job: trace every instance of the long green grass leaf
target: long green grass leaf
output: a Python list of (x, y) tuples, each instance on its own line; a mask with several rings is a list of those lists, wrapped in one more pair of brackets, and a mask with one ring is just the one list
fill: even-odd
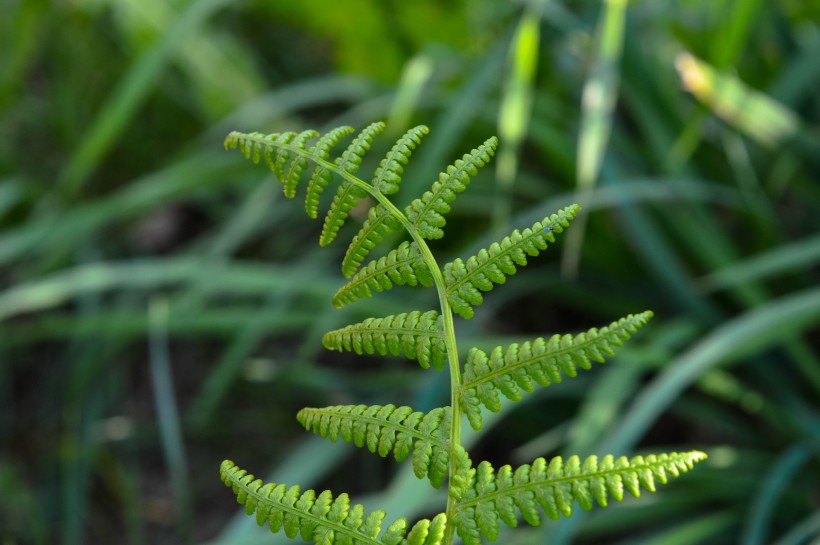
[[(170, 286), (201, 278), (202, 259), (195, 258), (170, 258), (166, 259), (148, 259), (126, 263), (109, 263), (85, 265), (54, 274), (44, 279), (20, 284), (0, 293), (0, 321), (25, 312), (41, 311), (64, 304), (83, 293), (96, 293), (114, 289), (144, 290)], [(237, 293), (263, 293), (278, 289), (290, 291), (301, 276), (298, 269), (281, 268), (248, 263), (228, 263), (212, 271), (210, 290)], [(332, 290), (326, 280), (317, 279), (308, 285), (300, 286), (306, 293), (325, 294)]]
[(88, 199), (60, 214), (54, 214), (32, 219), (20, 226), (0, 234), (0, 264), (6, 264), (23, 256), (52, 254), (66, 247), (75, 247), (86, 239), (115, 222), (131, 219), (184, 196), (207, 191), (215, 186), (231, 182), (231, 176), (242, 163), (225, 155), (208, 152), (195, 154), (187, 158), (181, 158), (167, 167), (132, 181), (129, 185), (112, 195), (98, 199)]
[(781, 274), (803, 271), (820, 261), (820, 234), (799, 240), (733, 263), (728, 266), (707, 275), (700, 280), (701, 287), (707, 293), (723, 290), (739, 284), (763, 280)]
[(769, 542), (770, 526), (774, 517), (773, 512), (782, 496), (788, 489), (792, 481), (799, 473), (802, 467), (820, 452), (820, 440), (813, 446), (809, 443), (795, 445), (779, 456), (762, 481), (745, 520), (740, 537), (739, 545), (763, 545)]
[(139, 107), (158, 80), (158, 76), (167, 65), (172, 54), (193, 33), (221, 8), (230, 3), (228, 0), (193, 0), (186, 4), (181, 14), (170, 29), (159, 37), (157, 42), (131, 66), (97, 114), (94, 122), (72, 156), (58, 181), (58, 186), (69, 199), (81, 191), (89, 176), (99, 163), (104, 154), (110, 149), (136, 113)]
[[(618, 93), (619, 68), (626, 17), (627, 0), (605, 0), (602, 17), (595, 35), (596, 46), (591, 73), (584, 86), (576, 165), (576, 175), (578, 195), (576, 200), (581, 206), (585, 205), (600, 173), (607, 147), (612, 125), (612, 116)], [(562, 262), (562, 271), (573, 278), (577, 273), (586, 227), (586, 214), (581, 214), (569, 234)]]
[(188, 472), (185, 451), (171, 368), (166, 326), (167, 320), (167, 299), (152, 299), (149, 308), (151, 327), (149, 367), (161, 444), (175, 501), (179, 514), (178, 526), (181, 540), (186, 543), (192, 541), (193, 521), (192, 491)]
[(500, 140), (504, 144), (500, 147), (496, 171), (496, 200), (493, 209), (494, 232), (499, 233), (508, 224), (512, 203), (511, 189), (518, 170), (518, 157), (521, 144), (527, 132), (531, 112), (535, 73), (538, 64), (540, 41), (540, 16), (530, 8), (523, 13), (512, 41), (509, 54), (510, 73), (507, 78), (499, 109), (498, 123)]
[(800, 545), (808, 543), (811, 545), (817, 545), (818, 541), (809, 542), (808, 539), (820, 537), (820, 512), (816, 512), (806, 517), (793, 527), (788, 533), (784, 535), (771, 545)]
[(603, 442), (602, 447), (608, 451), (623, 451), (633, 446), (646, 431), (655, 419), (677, 399), (680, 394), (708, 369), (717, 365), (734, 362), (766, 347), (776, 345), (786, 336), (790, 336), (804, 329), (820, 323), (820, 288), (811, 288), (772, 301), (725, 323), (711, 332), (707, 337), (680, 356), (638, 394), (630, 408)]

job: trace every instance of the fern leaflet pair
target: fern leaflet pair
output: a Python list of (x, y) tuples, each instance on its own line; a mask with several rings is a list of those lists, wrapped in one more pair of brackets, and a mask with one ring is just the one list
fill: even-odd
[[(469, 350), (462, 370), (453, 327), (453, 313), (469, 320), (483, 300), (483, 296), (547, 248), (579, 212), (578, 205), (569, 206), (463, 260), (458, 258), (440, 268), (425, 241), (441, 238), (451, 204), (493, 155), (498, 141), (492, 137), (442, 171), (430, 189), (401, 210), (389, 198), (399, 191), (405, 166), (429, 129), (415, 126), (397, 140), (368, 181), (356, 175), (374, 139), (385, 129), (380, 121), (361, 130), (343, 152), (331, 160), (332, 150), (354, 129), (341, 126), (322, 135), (313, 130), (272, 134), (231, 132), (225, 142), (226, 148), (237, 149), (257, 164), (263, 160), (282, 183), (285, 196), (293, 198), (301, 181), (306, 180), (305, 210), (310, 217), (317, 217), (321, 194), (335, 178), (339, 184), (326, 215), (320, 237), (322, 247), (333, 242), (353, 209), (368, 196), (373, 202), (365, 221), (350, 243), (342, 263), (342, 273), (349, 280), (332, 299), (337, 308), (399, 285), (435, 287), (440, 308), (369, 319), (326, 334), (322, 344), (332, 350), (406, 357), (417, 361), (422, 368), (450, 369), (451, 405), (423, 413), (409, 407), (352, 405), (301, 409), (296, 418), (305, 428), (330, 439), (351, 442), (383, 457), (391, 454), (400, 462), (411, 459), (415, 475), (437, 488), (447, 485), (447, 510), (410, 527), (402, 518), (382, 529), (384, 511), (365, 514), (361, 505), (350, 506), (348, 495), (303, 491), (297, 486), (265, 484), (227, 460), (220, 467), (220, 476), (262, 526), (323, 545), (451, 545), (456, 531), (466, 545), (476, 545), (499, 536), (499, 522), (515, 527), (520, 519), (538, 526), (542, 513), (552, 519), (570, 515), (576, 503), (585, 509), (622, 499), (625, 489), (634, 496), (688, 470), (706, 456), (698, 451), (629, 458), (604, 457), (539, 459), (514, 469), (507, 465), (495, 471), (487, 461), (475, 466), (461, 443), (462, 416), (476, 431), (482, 428), (482, 408), (499, 412), (503, 398), (517, 402), (527, 393), (574, 376), (609, 356), (653, 316), (651, 311), (628, 316), (607, 326), (573, 335), (556, 335), (492, 350), (489, 354), (477, 349)], [(402, 228), (410, 238), (380, 257), (363, 264), (380, 241)]]

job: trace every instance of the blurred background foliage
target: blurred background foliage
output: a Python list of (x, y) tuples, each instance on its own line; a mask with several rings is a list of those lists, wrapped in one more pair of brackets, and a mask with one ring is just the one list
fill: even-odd
[(481, 434), (469, 437), (474, 458), (519, 465), (539, 456), (703, 449), (711, 460), (657, 495), (503, 535), (506, 545), (551, 543), (800, 545), (820, 537), (820, 25), (820, 3), (801, 0), (633, 0), (454, 0), (247, 1), (207, 0), (1, 0), (0, 5), (0, 492), (0, 543), (9, 544), (284, 543), (243, 516), (217, 478), (218, 463), (226, 457), (270, 480), (349, 492), (370, 507), (384, 507), (391, 517), (431, 515), (443, 507), (443, 497), (395, 462), (311, 437), (293, 419), (298, 407), (342, 403), (396, 403), (424, 410), (448, 403), (447, 374), (421, 371), (408, 362), (327, 354), (320, 344), (321, 333), (365, 317), (433, 307), (431, 294), (401, 288), (339, 312), (329, 299), (342, 280), (338, 267), (345, 244), (322, 250), (315, 244), (320, 223), (307, 221), (298, 203), (285, 203), (271, 175), (220, 149), (228, 130), (276, 132), (387, 120), (389, 128), (362, 171), (372, 170), (393, 139), (414, 123), (433, 129), (411, 161), (399, 200), (409, 200), (432, 184), (438, 170), (494, 133), (502, 138), (497, 158), (455, 203), (446, 240), (434, 244), (442, 262), (465, 256), (516, 227), (523, 227), (571, 202), (582, 202), (587, 214), (551, 251), (487, 297), (473, 321), (458, 323), (461, 350), (600, 326), (626, 314), (653, 308), (657, 317), (613, 362), (558, 387), (545, 389), (490, 420)]

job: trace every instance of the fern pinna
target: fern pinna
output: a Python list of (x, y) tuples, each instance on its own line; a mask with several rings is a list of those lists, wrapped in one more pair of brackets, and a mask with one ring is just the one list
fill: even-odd
[[(226, 148), (237, 149), (256, 163), (263, 160), (283, 184), (285, 196), (293, 198), (300, 182), (307, 178), (305, 208), (309, 216), (316, 218), (321, 195), (334, 179), (339, 181), (320, 235), (321, 246), (333, 242), (352, 209), (368, 196), (373, 203), (363, 224), (350, 243), (342, 263), (342, 274), (349, 279), (332, 299), (337, 308), (399, 285), (435, 287), (440, 308), (369, 319), (326, 334), (322, 342), (327, 349), (365, 354), (400, 355), (416, 360), (422, 368), (448, 369), (451, 381), (451, 404), (424, 414), (409, 407), (352, 405), (302, 409), (296, 417), (305, 428), (335, 441), (342, 439), (384, 457), (391, 453), (400, 462), (411, 458), (415, 474), (437, 488), (447, 483), (446, 511), (409, 527), (406, 519), (398, 519), (382, 531), (383, 511), (365, 514), (361, 505), (350, 506), (346, 493), (333, 498), (331, 492), (301, 491), (297, 485), (265, 484), (227, 460), (221, 465), (220, 476), (259, 523), (318, 544), (451, 545), (456, 533), (466, 545), (477, 545), (498, 538), (499, 522), (516, 527), (520, 518), (532, 525), (540, 525), (541, 513), (552, 519), (570, 515), (575, 503), (588, 510), (594, 502), (605, 507), (610, 497), (621, 501), (625, 490), (638, 497), (641, 487), (653, 492), (656, 484), (690, 469), (706, 455), (697, 451), (630, 458), (603, 457), (539, 459), (515, 469), (505, 465), (496, 471), (487, 461), (474, 465), (460, 441), (464, 416), (476, 431), (482, 428), (482, 408), (499, 412), (502, 397), (518, 402), (525, 393), (575, 376), (596, 362), (602, 362), (653, 316), (650, 312), (630, 315), (607, 326), (573, 335), (556, 335), (492, 350), (489, 354), (475, 348), (468, 351), (462, 368), (454, 333), (453, 313), (469, 320), (484, 295), (553, 243), (580, 210), (574, 204), (506, 237), (465, 260), (456, 259), (440, 268), (426, 241), (442, 237), (449, 206), (493, 155), (498, 142), (493, 136), (442, 171), (430, 190), (401, 210), (389, 197), (399, 191), (405, 164), (428, 130), (424, 125), (412, 128), (397, 140), (368, 181), (355, 175), (373, 141), (385, 128), (380, 121), (360, 131), (342, 153), (331, 159), (333, 148), (354, 129), (342, 126), (322, 135), (313, 130), (272, 134), (231, 132), (225, 142)], [(386, 236), (402, 229), (410, 236), (387, 254), (366, 264), (367, 257)]]

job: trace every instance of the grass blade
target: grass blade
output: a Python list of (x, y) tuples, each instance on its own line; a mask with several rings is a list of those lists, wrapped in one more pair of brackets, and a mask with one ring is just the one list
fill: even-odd
[(620, 424), (612, 429), (602, 444), (604, 450), (614, 452), (626, 451), (636, 443), (649, 427), (678, 397), (682, 392), (707, 370), (717, 365), (734, 361), (769, 346), (778, 344), (784, 336), (790, 336), (820, 322), (820, 288), (811, 288), (770, 302), (729, 321), (712, 331), (707, 337), (680, 356), (638, 394), (633, 404), (620, 420)]
[[(590, 75), (583, 88), (582, 109), (578, 142), (576, 179), (578, 196), (576, 200), (583, 208), (588, 201), (601, 170), (612, 126), (612, 115), (618, 92), (619, 66), (623, 45), (627, 0), (605, 0), (604, 5), (604, 12), (596, 33), (596, 42), (597, 46)], [(568, 234), (565, 251), (562, 258), (562, 272), (569, 277), (576, 277), (578, 270), (586, 225), (586, 214), (582, 213)]]
[(699, 280), (701, 289), (706, 293), (714, 293), (737, 285), (756, 281), (787, 273), (804, 271), (820, 261), (820, 235), (816, 235), (805, 238), (782, 247), (778, 247), (743, 260), (735, 262), (724, 268), (709, 274)]
[(762, 480), (760, 487), (745, 521), (739, 541), (739, 545), (764, 545), (767, 541), (768, 528), (778, 501), (787, 489), (791, 481), (805, 464), (810, 461), (820, 450), (810, 444), (798, 444), (789, 449), (778, 458), (767, 475)]
[[(81, 294), (101, 292), (113, 289), (150, 289), (201, 279), (203, 260), (195, 257), (187, 258), (177, 258), (136, 260), (128, 263), (103, 263), (84, 265), (54, 274), (44, 279), (18, 285), (0, 293), (0, 321), (21, 313), (39, 311), (65, 304)], [(250, 263), (228, 262), (211, 271), (211, 277), (208, 285), (209, 293), (221, 292), (246, 293), (267, 293), (278, 290), (290, 291), (297, 285), (307, 293), (326, 295), (334, 289), (336, 284), (319, 276), (309, 285), (301, 285), (299, 281), (302, 276), (298, 268), (283, 268)]]
[(754, 28), (754, 24), (758, 19), (762, 4), (761, 0), (736, 0), (722, 4), (723, 10), (716, 13), (716, 17), (720, 19), (721, 32), (716, 34), (715, 39), (712, 44), (712, 54), (711, 58), (716, 67), (721, 69), (736, 64), (743, 50), (747, 46), (749, 34)]
[(699, 543), (713, 543), (715, 538), (725, 534), (728, 530), (733, 529), (736, 523), (736, 514), (724, 511), (698, 517), (693, 520), (678, 524), (666, 530), (653, 535), (647, 539), (634, 541), (634, 545), (689, 545)]
[[(676, 401), (681, 393), (711, 368), (720, 364), (727, 364), (781, 342), (820, 322), (820, 288), (811, 288), (768, 303), (728, 322), (712, 331), (707, 337), (670, 363), (668, 367), (635, 396), (635, 400), (618, 422), (602, 440), (597, 450), (603, 452), (625, 452), (631, 450), (655, 420)], [(587, 513), (578, 513), (571, 518), (555, 525), (551, 534), (551, 542), (561, 545), (568, 544), (576, 530), (586, 519)]]
[(180, 159), (165, 168), (133, 181), (126, 187), (114, 194), (97, 200), (88, 200), (61, 214), (43, 216), (29, 221), (21, 227), (0, 234), (0, 264), (7, 264), (26, 256), (58, 253), (68, 247), (75, 247), (84, 239), (115, 222), (133, 218), (184, 195), (211, 190), (214, 186), (231, 182), (232, 176), (240, 163), (233, 157), (208, 151), (185, 159)]
[[(816, 512), (810, 515), (793, 527), (794, 528), (771, 545), (818, 545), (820, 542), (820, 512)], [(808, 539), (814, 537), (814, 541), (809, 542)]]
[(227, 0), (203, 0), (188, 2), (183, 12), (158, 42), (133, 64), (99, 111), (95, 120), (69, 161), (57, 183), (57, 188), (70, 199), (81, 191), (90, 174), (123, 131), (151, 90), (159, 79), (159, 75), (166, 66), (175, 50), (210, 17), (221, 8), (231, 2)]
[(532, 10), (526, 10), (522, 16), (511, 44), (509, 55), (510, 73), (506, 79), (507, 83), (501, 100), (498, 123), (499, 137), (502, 144), (499, 149), (496, 172), (497, 181), (496, 190), (496, 199), (493, 209), (493, 229), (496, 234), (504, 233), (508, 224), (512, 205), (511, 189), (518, 170), (518, 157), (521, 144), (527, 132), (529, 119), (531, 115), (534, 79), (539, 57), (540, 33), (540, 16)]
[(435, 62), (431, 56), (424, 54), (419, 54), (411, 59), (405, 66), (388, 116), (387, 127), (388, 135), (400, 135), (403, 130), (409, 128), (412, 115), (416, 108), (423, 89), (432, 76), (435, 66)]
[(193, 506), (185, 452), (170, 366), (170, 358), (168, 350), (167, 325), (168, 304), (166, 299), (155, 299), (150, 302), (149, 317), (151, 328), (149, 345), (150, 349), (149, 368), (162, 450), (169, 473), (176, 505), (179, 510), (179, 529), (183, 543), (192, 543)]
[(425, 140), (425, 145), (413, 156), (416, 157), (414, 176), (409, 179), (405, 179), (402, 185), (402, 191), (409, 195), (418, 195), (428, 189), (431, 180), (437, 179), (436, 174), (442, 165), (448, 163), (448, 156), (452, 154), (455, 144), (460, 141), (470, 122), (477, 117), (484, 108), (486, 96), (497, 82), (503, 61), (506, 43), (500, 40), (498, 44), (478, 61), (469, 71), (471, 75), (455, 93), (450, 102), (430, 125), (435, 128)]

